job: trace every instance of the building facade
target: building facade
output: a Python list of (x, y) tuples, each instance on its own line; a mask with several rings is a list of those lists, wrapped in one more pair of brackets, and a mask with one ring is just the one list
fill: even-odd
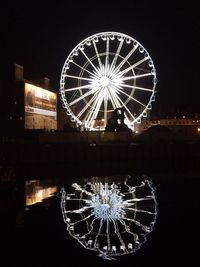
[(42, 83), (36, 83), (28, 80), (24, 78), (24, 68), (18, 64), (14, 64), (14, 69), (12, 68), (11, 74), (7, 81), (4, 85), (5, 94), (3, 107), (1, 113), (1, 127), (3, 133), (18, 133), (23, 131), (27, 129), (46, 130), (57, 130), (57, 93), (50, 89), (50, 81), (48, 78), (44, 78)]

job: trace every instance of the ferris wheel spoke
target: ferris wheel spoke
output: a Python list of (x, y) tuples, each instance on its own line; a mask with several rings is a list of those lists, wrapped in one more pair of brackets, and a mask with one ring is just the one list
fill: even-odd
[(121, 220), (120, 219), (120, 223), (125, 227), (126, 231), (132, 235), (133, 235), (134, 241), (137, 242), (138, 242), (139, 237), (138, 236), (137, 234), (131, 231), (129, 225), (126, 224), (125, 221)]
[(95, 88), (93, 89), (92, 89), (79, 97), (70, 103), (69, 102), (69, 106), (71, 106), (80, 101), (86, 97), (90, 95), (95, 93), (98, 89), (99, 88)]
[(150, 72), (148, 73), (142, 74), (133, 76), (125, 77), (120, 80), (126, 81), (124, 80), (131, 80), (139, 78), (148, 76), (152, 76), (153, 75), (154, 77), (155, 74)]
[(125, 220), (132, 222), (136, 225), (140, 227), (143, 231), (148, 232), (149, 230), (148, 231), (148, 226), (145, 225), (134, 219), (129, 219), (131, 218), (124, 217), (124, 221)]
[(97, 104), (94, 111), (93, 115), (90, 117), (90, 122), (89, 120), (88, 124), (92, 129), (93, 127), (95, 122), (95, 118), (97, 118), (98, 113), (100, 109), (100, 105), (98, 102)]
[(69, 106), (71, 106), (80, 101), (86, 97), (94, 93), (96, 93), (94, 92), (98, 89), (94, 88), (84, 94), (80, 96), (77, 98), (76, 99), (77, 95), (78, 92), (76, 90), (75, 92), (71, 98), (71, 100), (70, 98), (71, 102), (69, 102)]
[(109, 91), (108, 92), (109, 96), (111, 101), (111, 103), (114, 109), (119, 108), (120, 108), (120, 103), (118, 106), (118, 102), (117, 104), (115, 97), (114, 99), (114, 94)]
[(105, 65), (106, 72), (108, 72), (108, 67), (109, 53), (109, 37), (107, 37), (106, 46), (106, 52)]
[[(136, 119), (132, 114), (130, 110), (128, 108), (123, 102), (117, 94), (116, 93), (116, 97), (117, 97), (119, 101), (129, 114), (132, 118), (134, 121)], [(128, 121), (129, 121), (129, 120), (127, 117)]]
[(121, 76), (122, 75), (135, 68), (139, 65), (143, 63), (144, 62), (149, 59), (149, 55), (148, 57), (146, 57), (137, 62), (131, 66), (127, 68), (120, 72)]
[(120, 234), (118, 227), (114, 219), (111, 219), (113, 223), (115, 232), (122, 246), (126, 249), (126, 246), (123, 240), (121, 235)]
[(146, 108), (146, 105), (141, 102), (135, 98), (130, 95), (129, 95), (122, 90), (118, 88), (116, 90), (127, 96), (129, 98), (136, 102), (142, 106)]
[(93, 39), (93, 44), (95, 51), (98, 61), (100, 69), (102, 68), (102, 64), (99, 54), (95, 41)]
[[(134, 121), (135, 119), (135, 118), (132, 114), (131, 112), (123, 102), (117, 94), (116, 93), (116, 97), (118, 100), (130, 115), (131, 116)], [(123, 114), (125, 115), (127, 122), (128, 120), (129, 125), (130, 123), (130, 121), (127, 115), (126, 114), (126, 113)]]
[(117, 51), (113, 60), (111, 64), (111, 65), (110, 69), (114, 68), (118, 57), (121, 50), (122, 46), (124, 42), (124, 39), (122, 39), (119, 44), (118, 49), (117, 47)]
[(64, 89), (65, 92), (73, 91), (81, 89), (90, 89), (91, 85), (90, 84), (86, 84), (88, 85), (76, 87)]
[(120, 108), (121, 106), (121, 105), (117, 98), (117, 94), (112, 94), (113, 99), (116, 104), (117, 108)]
[(107, 221), (106, 219), (107, 223), (106, 229), (107, 239), (108, 250), (109, 252), (111, 247), (110, 240), (110, 223), (107, 217)]
[[(141, 72), (141, 71), (145, 73), (148, 73), (149, 71), (149, 70), (142, 67), (135, 67), (135, 69)], [(154, 73), (153, 72), (153, 74), (154, 74)]]
[(104, 98), (104, 123), (106, 123), (107, 119), (107, 114), (108, 100), (108, 94), (106, 94)]
[(81, 117), (84, 112), (90, 107), (91, 103), (95, 100), (96, 96), (96, 94), (94, 94), (94, 95), (88, 102), (84, 108), (78, 113), (77, 118)]
[[(127, 105), (124, 105), (124, 104), (120, 98), (116, 93), (113, 93), (112, 96), (113, 100), (115, 104), (115, 108), (121, 108), (119, 107), (124, 106), (126, 110), (127, 110), (133, 119), (135, 119), (131, 112), (130, 111), (126, 106)], [(126, 113), (124, 114), (129, 124), (130, 124), (130, 121), (126, 114)]]
[(92, 123), (96, 115), (97, 111), (99, 111), (99, 109), (103, 99), (102, 96), (102, 91), (100, 91), (98, 95), (96, 97), (95, 101), (94, 101), (92, 106), (90, 112), (89, 111), (84, 120), (85, 122), (86, 120), (86, 126), (88, 126), (93, 127), (89, 125), (92, 125)]
[(79, 97), (79, 91), (75, 90), (72, 95), (71, 94), (69, 101), (68, 99), (68, 103), (72, 102), (73, 101), (78, 97)]
[(94, 95), (94, 100), (92, 105), (91, 106), (90, 110), (89, 110), (84, 118), (84, 120), (88, 126), (88, 123), (93, 113), (94, 107), (96, 106), (98, 99), (99, 94), (96, 95)]
[(141, 213), (145, 213), (151, 215), (156, 215), (156, 213), (155, 212), (151, 212), (146, 210), (142, 210), (129, 207), (124, 208), (127, 210), (129, 210), (135, 212)]
[(131, 88), (139, 90), (153, 92), (153, 89), (145, 88), (143, 87), (133, 86), (125, 84), (123, 84), (119, 86), (129, 88)]
[(121, 67), (126, 63), (124, 62), (128, 62), (127, 61), (135, 51), (138, 47), (138, 43), (137, 45), (135, 45), (125, 58), (124, 58), (116, 68), (114, 71), (115, 74), (119, 69), (120, 71)]
[(95, 238), (94, 245), (94, 247), (96, 247), (98, 238), (101, 232), (103, 223), (103, 219), (101, 219), (100, 222), (100, 224), (98, 232)]
[(116, 109), (117, 107), (113, 101), (113, 100), (109, 91), (108, 92), (108, 98), (110, 101), (113, 107), (113, 109)]
[(65, 211), (65, 214), (70, 213), (74, 214), (72, 213), (78, 213), (83, 212), (89, 209), (90, 209), (92, 208), (88, 206), (84, 206), (84, 207), (77, 209), (73, 210), (69, 210)]
[(90, 217), (94, 216), (94, 213), (89, 214), (87, 217), (82, 218), (82, 219), (77, 221), (73, 223), (70, 224), (73, 225), (73, 226), (80, 223), (81, 222), (88, 220)]
[(97, 78), (99, 77), (96, 75), (94, 75), (96, 74), (89, 71), (85, 68), (81, 66), (75, 62), (73, 60), (72, 64), (76, 65), (78, 67), (82, 70), (90, 74), (91, 75), (96, 77)]
[(91, 78), (87, 78), (76, 76), (65, 74), (64, 77), (72, 78), (75, 79), (80, 80), (93, 81), (93, 79)]
[(93, 220), (92, 218), (91, 225), (90, 225), (88, 221), (86, 221), (87, 227), (88, 232), (85, 234), (84, 235), (85, 237), (91, 233), (93, 233), (94, 226), (93, 225), (95, 220), (97, 220), (95, 217)]
[(99, 117), (98, 116), (99, 111), (102, 103), (103, 101), (104, 92), (99, 99), (98, 103), (97, 104), (92, 117), (90, 123), (91, 121), (91, 127), (93, 127), (95, 122), (95, 118)]
[(82, 54), (83, 54), (90, 64), (96, 71), (98, 74), (98, 70), (89, 58), (85, 53), (83, 50), (81, 50)]

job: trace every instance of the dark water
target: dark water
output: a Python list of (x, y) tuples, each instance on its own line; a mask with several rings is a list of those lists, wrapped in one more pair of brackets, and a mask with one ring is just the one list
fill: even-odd
[[(157, 173), (149, 175), (156, 190), (156, 194), (158, 205), (158, 216), (153, 231), (148, 235), (146, 243), (137, 251), (130, 255), (120, 257), (115, 261), (107, 261), (98, 257), (96, 253), (86, 250), (74, 239), (69, 235), (66, 229), (66, 225), (63, 220), (60, 205), (60, 196), (59, 191), (62, 186), (69, 186), (73, 180), (83, 179), (85, 177), (67, 177), (67, 174), (61, 178), (49, 181), (44, 179), (44, 177), (36, 177), (36, 180), (40, 180), (39, 186), (44, 189), (50, 187), (57, 186), (57, 192), (50, 197), (45, 199), (41, 202), (27, 206), (26, 200), (26, 195), (31, 193), (34, 188), (26, 187), (25, 177), (18, 188), (1, 189), (1, 252), (0, 266), (67, 266), (157, 266), (196, 266), (195, 262), (198, 260), (198, 248), (199, 218), (200, 194), (199, 190), (200, 180), (200, 175), (193, 173), (185, 173), (173, 174)], [(36, 200), (29, 197), (29, 204), (31, 204)], [(37, 196), (41, 197), (43, 193), (39, 192)]]

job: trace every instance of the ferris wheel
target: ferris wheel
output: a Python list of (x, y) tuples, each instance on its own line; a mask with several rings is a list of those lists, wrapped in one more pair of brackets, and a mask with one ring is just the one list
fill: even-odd
[(71, 116), (71, 121), (87, 130), (104, 130), (113, 111), (118, 108), (123, 108), (125, 117), (124, 122), (130, 129), (134, 130), (134, 125), (141, 122), (141, 118), (147, 116), (147, 112), (152, 108), (152, 102), (155, 101), (155, 89), (157, 81), (156, 72), (153, 61), (146, 49), (137, 41), (133, 38), (125, 34), (117, 32), (103, 32), (88, 37), (78, 44), (71, 52), (67, 58), (62, 69), (60, 84), (60, 93), (63, 106), (66, 110), (67, 115)]

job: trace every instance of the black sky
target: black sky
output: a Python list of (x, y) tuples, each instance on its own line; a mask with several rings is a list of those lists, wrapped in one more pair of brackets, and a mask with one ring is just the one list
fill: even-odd
[(117, 1), (72, 1), (51, 1), (47, 2), (43, 1), (26, 2), (12, 1), (2, 6), (0, 19), (1, 31), (1, 65), (8, 63), (17, 63), (23, 65), (25, 69), (25, 77), (32, 80), (46, 76), (50, 78), (55, 89), (59, 90), (59, 80), (62, 67), (67, 56), (74, 47), (83, 39), (93, 34), (103, 31), (117, 31), (125, 33), (131, 36), (137, 40), (147, 49), (154, 61), (158, 77), (158, 81), (156, 101), (153, 107), (153, 111), (160, 111), (171, 112), (175, 111), (188, 112), (200, 112), (199, 64), (200, 58), (199, 52), (200, 42), (200, 22), (198, 8), (191, 0), (187, 3), (174, 1), (138, 1), (129, 1), (125, 0)]

